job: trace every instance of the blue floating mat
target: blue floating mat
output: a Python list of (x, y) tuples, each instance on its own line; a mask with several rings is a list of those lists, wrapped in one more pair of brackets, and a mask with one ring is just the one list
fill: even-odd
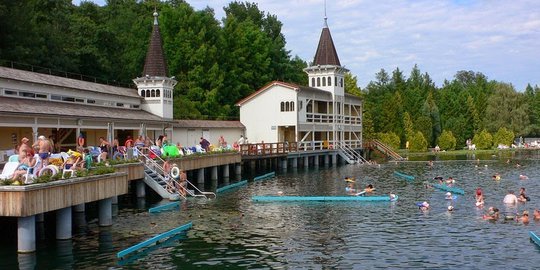
[(228, 190), (245, 185), (247, 184), (247, 180), (244, 180), (236, 183), (221, 187), (221, 188), (216, 189), (216, 193), (219, 193)]
[(275, 172), (270, 172), (272, 173), (263, 174), (265, 175), (258, 176), (253, 179), (255, 181), (262, 180), (270, 178), (275, 177)]
[(454, 187), (450, 187), (446, 185), (442, 184), (433, 184), (432, 186), (440, 190), (446, 191), (457, 194), (464, 195), (464, 190), (460, 188)]
[(392, 199), (388, 196), (253, 196), (251, 201), (258, 202), (291, 202), (314, 201), (334, 202), (341, 201), (353, 201), (376, 202), (385, 202), (395, 201), (399, 200), (397, 195)]
[(530, 238), (536, 245), (540, 246), (540, 238), (532, 231), (529, 232)]
[(171, 230), (161, 234), (155, 236), (140, 243), (123, 250), (117, 253), (117, 258), (122, 258), (131, 253), (139, 250), (166, 238), (173, 236), (189, 229), (192, 228), (192, 222), (190, 222)]
[(151, 213), (155, 213), (160, 212), (165, 210), (169, 210), (175, 208), (175, 207), (179, 207), (180, 203), (178, 202), (171, 202), (166, 204), (157, 206), (149, 209), (150, 214)]
[(405, 174), (397, 171), (394, 171), (394, 175), (398, 176), (399, 177), (403, 178), (409, 181), (411, 181), (415, 179), (415, 177), (410, 175)]

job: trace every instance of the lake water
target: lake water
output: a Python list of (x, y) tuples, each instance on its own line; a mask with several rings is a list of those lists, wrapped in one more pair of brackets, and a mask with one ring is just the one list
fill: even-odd
[[(19, 256), (16, 252), (16, 236), (4, 237), (0, 250), (0, 269), (24, 268), (49, 269), (91, 269), (96, 268), (165, 269), (350, 269), (399, 268), (488, 269), (497, 268), (536, 269), (540, 263), (540, 249), (529, 240), (528, 231), (540, 232), (540, 223), (533, 221), (526, 225), (512, 221), (489, 222), (480, 218), (489, 205), (505, 210), (502, 200), (508, 189), (518, 193), (520, 187), (525, 187), (532, 201), (517, 206), (513, 211), (529, 210), (532, 218), (533, 209), (540, 207), (540, 172), (538, 160), (518, 160), (522, 167), (515, 167), (516, 159), (509, 164), (497, 160), (479, 161), (436, 161), (431, 168), (421, 161), (383, 164), (379, 166), (353, 165), (278, 173), (276, 178), (250, 183), (246, 186), (220, 194), (212, 201), (191, 200), (183, 202), (180, 209), (150, 215), (146, 209), (160, 203), (167, 203), (153, 198), (137, 202), (127, 197), (122, 199), (112, 227), (102, 228), (97, 226), (94, 212), (88, 211), (88, 225), (76, 228), (76, 236), (70, 241), (55, 241), (53, 232), (41, 234), (37, 253)], [(361, 187), (371, 183), (376, 187), (376, 194), (384, 195), (393, 192), (399, 195), (399, 201), (373, 203), (351, 202), (255, 203), (250, 200), (253, 195), (273, 195), (280, 191), (287, 195), (345, 195), (344, 176), (354, 176)], [(193, 221), (193, 228), (186, 233), (121, 261), (116, 258), (116, 253), (139, 242), (188, 222)], [(457, 179), (457, 185), (466, 191), (454, 201), (446, 201), (444, 192), (425, 188), (422, 183), (438, 175)], [(474, 190), (481, 186), (486, 195), (486, 206), (483, 210), (474, 206)], [(395, 177), (393, 171), (400, 171), (417, 177), (412, 183)], [(428, 201), (432, 208), (427, 212), (419, 212), (416, 202)], [(501, 174), (503, 180), (495, 181), (490, 178), (496, 172)], [(450, 203), (456, 208), (451, 214), (445, 210)], [(519, 174), (527, 174), (530, 180), (519, 180)]]

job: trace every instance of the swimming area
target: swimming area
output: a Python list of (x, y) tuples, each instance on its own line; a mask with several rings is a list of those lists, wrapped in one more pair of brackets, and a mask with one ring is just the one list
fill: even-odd
[[(47, 240), (55, 236), (44, 234), (35, 255), (16, 255), (16, 240), (4, 239), (0, 248), (0, 268), (15, 268), (18, 263), (34, 265), (38, 269), (65, 268), (86, 269), (90, 268), (171, 269), (183, 268), (218, 269), (272, 269), (276, 268), (297, 269), (330, 269), (412, 268), (477, 269), (509, 267), (515, 269), (535, 269), (540, 261), (540, 248), (529, 241), (528, 231), (540, 232), (540, 222), (532, 221), (527, 225), (511, 221), (486, 221), (481, 217), (490, 205), (504, 210), (502, 200), (508, 189), (518, 193), (520, 187), (525, 187), (531, 201), (517, 206), (516, 211), (528, 210), (531, 214), (535, 208), (540, 208), (540, 169), (538, 160), (512, 160), (509, 165), (503, 160), (489, 160), (480, 161), (468, 160), (435, 161), (432, 168), (422, 161), (387, 163), (380, 166), (355, 165), (292, 171), (277, 174), (275, 178), (249, 183), (245, 186), (219, 194), (218, 199), (209, 201), (191, 200), (182, 203), (179, 209), (153, 214), (148, 213), (148, 208), (160, 203), (156, 197), (141, 201), (130, 198), (122, 198), (112, 228), (100, 228), (92, 218), (92, 212), (87, 212), (88, 224), (74, 229), (75, 237), (70, 241)], [(392, 191), (400, 196), (397, 202), (311, 202), (253, 203), (251, 197), (257, 195), (274, 195), (281, 191), (284, 195), (321, 196), (346, 195), (343, 178), (347, 176), (355, 177), (357, 186), (363, 187), (371, 182), (376, 188), (374, 195), (386, 195)], [(193, 228), (186, 233), (146, 251), (121, 260), (116, 259), (116, 252), (182, 224), (193, 221)], [(452, 201), (445, 200), (445, 192), (424, 187), (423, 182), (439, 175), (456, 179), (456, 186), (465, 189), (465, 194)], [(482, 210), (475, 206), (474, 191), (481, 186), (485, 195), (485, 206)], [(393, 175), (394, 170), (416, 176), (414, 181), (407, 181)], [(432, 208), (426, 212), (420, 212), (415, 203), (427, 200)], [(490, 177), (497, 172), (501, 174), (501, 181), (495, 181)], [(529, 180), (519, 180), (519, 174), (529, 175)], [(452, 212), (445, 211), (450, 203), (456, 209)]]

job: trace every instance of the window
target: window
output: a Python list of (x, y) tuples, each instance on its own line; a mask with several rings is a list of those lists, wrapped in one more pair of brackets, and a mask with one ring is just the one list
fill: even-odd
[(47, 95), (45, 94), (36, 94), (36, 98), (38, 98), (47, 99)]
[(294, 111), (294, 104), (293, 100), (290, 104), (290, 110), (293, 111)]
[(17, 95), (17, 91), (7, 90), (5, 90), (5, 95)]
[(140, 106), (138, 105), (131, 105), (131, 107), (135, 109), (139, 109)]
[(320, 77), (318, 77), (317, 80), (317, 86), (320, 86)]
[(122, 103), (116, 103), (116, 106), (119, 107), (124, 107), (124, 104)]
[(70, 102), (74, 102), (75, 100), (75, 98), (71, 97), (62, 97), (62, 101)]
[(158, 90), (160, 89), (156, 90), (156, 97), (160, 97), (160, 90)]
[(299, 110), (301, 110), (303, 106), (303, 102), (301, 100), (299, 103)]
[(291, 103), (287, 102), (285, 104), (285, 111), (290, 111), (290, 104)]
[(311, 87), (315, 87), (315, 78), (312, 78), (311, 83)]
[(285, 103), (283, 102), (281, 102), (281, 107), (280, 105), (281, 111), (281, 112), (285, 111)]
[(86, 103), (87, 102), (89, 104), (94, 104), (97, 102), (95, 100), (87, 99)]
[(331, 77), (329, 75), (328, 80), (328, 86), (331, 86), (332, 85), (331, 81)]
[(340, 87), (343, 87), (343, 78), (340, 78)]
[(57, 95), (51, 95), (51, 100), (58, 100), (58, 101), (62, 100), (62, 97)]
[(322, 86), (326, 86), (326, 77), (323, 77), (322, 80)]
[(34, 98), (35, 97), (35, 93), (27, 92), (19, 92), (19, 96), (24, 97), (30, 98)]
[(151, 92), (150, 90), (146, 90), (146, 97), (150, 97), (151, 95), (150, 91)]
[(145, 97), (145, 90), (141, 90), (140, 96)]
[(153, 90), (151, 90), (151, 97), (156, 97), (156, 92), (153, 88)]
[(77, 99), (74, 100), (75, 102), (84, 103), (84, 99), (75, 98)]

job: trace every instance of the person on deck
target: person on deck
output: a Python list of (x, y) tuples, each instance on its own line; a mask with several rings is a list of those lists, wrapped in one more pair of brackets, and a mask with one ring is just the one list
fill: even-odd
[[(42, 161), (41, 167), (44, 167), (48, 165), (48, 159), (50, 155), (52, 150), (53, 150), (49, 140), (44, 136), (42, 135), (38, 137), (38, 141), (32, 146), (38, 148), (38, 153), (39, 157)], [(42, 168), (38, 168), (38, 170), (40, 169)]]
[(107, 158), (110, 144), (106, 139), (105, 141), (104, 137), (100, 137), (99, 140), (100, 142), (99, 147), (101, 151), (100, 155), (100, 159), (101, 161), (105, 161)]
[(127, 136), (127, 138), (125, 142), (125, 147), (128, 148), (132, 148), (134, 144), (134, 142), (131, 136)]
[(206, 152), (210, 152), (209, 151), (210, 142), (204, 138), (202, 137), (201, 136), (200, 144), (201, 148), (203, 148)]

